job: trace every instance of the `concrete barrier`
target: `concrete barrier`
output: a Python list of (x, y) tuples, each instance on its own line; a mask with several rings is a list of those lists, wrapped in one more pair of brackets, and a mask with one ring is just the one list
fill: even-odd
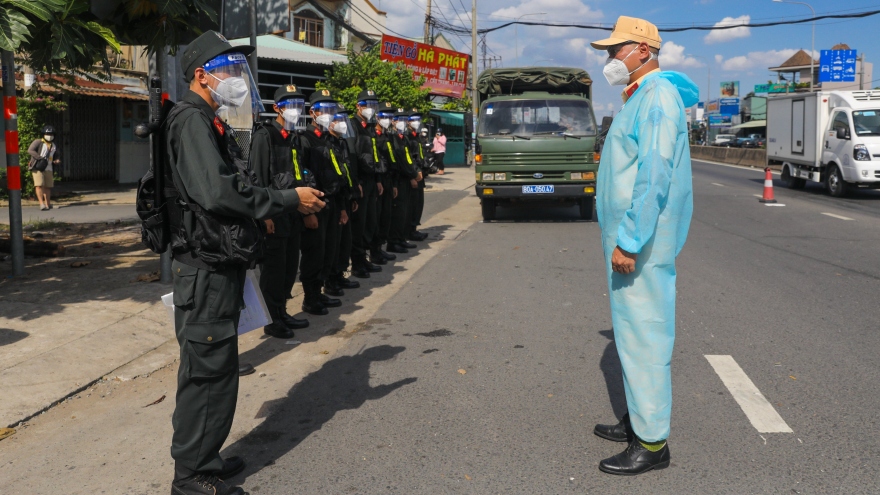
[[(764, 168), (766, 165), (766, 150), (762, 149), (729, 148), (725, 147), (702, 146), (690, 146), (692, 160), (704, 160), (736, 165), (746, 166), (758, 168)], [(778, 165), (771, 165), (771, 168), (778, 170), (782, 167)]]

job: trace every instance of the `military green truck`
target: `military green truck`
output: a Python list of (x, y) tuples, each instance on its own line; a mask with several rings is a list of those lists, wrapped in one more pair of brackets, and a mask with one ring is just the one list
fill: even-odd
[(480, 75), (478, 82), (481, 103), (477, 128), (477, 140), (475, 150), (476, 192), (481, 201), (484, 221), (495, 220), (497, 206), (564, 206), (579, 205), (581, 219), (592, 220), (599, 155), (596, 147), (597, 127), (590, 99), (591, 79), (586, 71), (574, 68), (544, 67), (488, 69)]

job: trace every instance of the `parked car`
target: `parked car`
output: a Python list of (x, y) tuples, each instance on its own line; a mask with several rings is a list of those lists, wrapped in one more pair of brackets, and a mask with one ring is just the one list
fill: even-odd
[(749, 136), (751, 137), (738, 138), (739, 143), (739, 147), (744, 148), (757, 148), (758, 144), (756, 138)]
[(730, 147), (736, 145), (736, 136), (733, 134), (718, 134), (712, 143), (713, 146), (717, 146)]

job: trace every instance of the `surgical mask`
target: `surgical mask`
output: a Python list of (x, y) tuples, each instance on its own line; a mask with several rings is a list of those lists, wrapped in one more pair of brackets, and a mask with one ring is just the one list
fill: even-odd
[(603, 74), (610, 85), (627, 85), (630, 81), (630, 75), (655, 58), (653, 52), (647, 61), (632, 71), (628, 71), (628, 69), (624, 62), (628, 58), (638, 50), (634, 49), (622, 60), (615, 59), (611, 57), (608, 58), (603, 69)]
[(391, 123), (391, 119), (387, 118), (383, 118), (378, 121), (380, 126), (384, 129), (388, 129), (389, 128)]
[(371, 108), (365, 108), (361, 111), (362, 115), (365, 120), (370, 120), (373, 116), (375, 111)]
[(244, 78), (234, 76), (224, 79), (220, 79), (212, 75), (218, 82), (217, 89), (209, 87), (213, 100), (220, 106), (227, 106), (237, 108), (242, 106), (249, 93), (248, 85)]
[(406, 128), (406, 123), (402, 121), (400, 121), (395, 124), (395, 128), (400, 132), (402, 133)]
[(411, 128), (417, 132), (420, 127), (420, 122), (418, 121), (411, 121), (410, 124)]
[(347, 130), (347, 123), (343, 121), (339, 121), (341, 122), (336, 122), (333, 128), (333, 131), (341, 136), (346, 134)]
[(54, 137), (55, 136), (49, 135), (44, 135), (43, 138), (45, 141), (49, 142), (53, 141)]
[(315, 117), (315, 122), (323, 128), (328, 129), (332, 120), (332, 116), (328, 114), (323, 114)]
[(283, 119), (284, 119), (286, 124), (293, 126), (297, 123), (301, 112), (297, 109), (285, 109), (282, 114)]

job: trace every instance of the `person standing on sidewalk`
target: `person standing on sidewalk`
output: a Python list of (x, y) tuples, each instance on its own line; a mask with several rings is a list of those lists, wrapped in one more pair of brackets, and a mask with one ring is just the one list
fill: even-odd
[(393, 253), (406, 253), (417, 245), (405, 241), (409, 222), (409, 211), (413, 189), (418, 187), (417, 179), (419, 178), (418, 166), (416, 161), (418, 154), (414, 157), (411, 151), (409, 121), (410, 113), (402, 108), (398, 108), (394, 115), (394, 129), (390, 138), (391, 152), (393, 159), (394, 179), (393, 186), (396, 190), (392, 207), (392, 215), (387, 247), (387, 251)]
[(433, 141), (432, 153), (435, 155), (435, 162), (438, 168), (437, 175), (445, 175), (444, 166), (444, 160), (446, 149), (447, 138), (443, 133), (441, 128), (437, 128)]
[(379, 184), (377, 180), (377, 167), (380, 161), (378, 141), (373, 122), (378, 110), (378, 98), (373, 90), (364, 90), (358, 95), (357, 112), (351, 121), (356, 138), (355, 143), (356, 152), (352, 159), (358, 180), (357, 188), (362, 191), (358, 209), (352, 214), (352, 247), (351, 256), (352, 276), (359, 278), (370, 278), (370, 273), (381, 272), (381, 267), (366, 258), (376, 229), (377, 221), (376, 215)]
[(54, 126), (46, 125), (42, 130), (42, 137), (33, 141), (28, 148), (28, 154), (30, 155), (29, 166), (34, 183), (36, 195), (42, 211), (52, 209), (51, 200), (51, 190), (54, 184), (53, 165), (61, 165), (56, 144), (54, 143), (55, 133)]
[(260, 242), (259, 235), (247, 238), (230, 236), (235, 253), (231, 254), (205, 235), (222, 233), (224, 225), (234, 222), (244, 230), (249, 220), (270, 218), (287, 211), (315, 212), (322, 208), (321, 193), (311, 188), (290, 189), (281, 191), (247, 185), (237, 173), (237, 167), (230, 153), (230, 128), (215, 115), (222, 105), (235, 112), (250, 114), (260, 109), (258, 95), (245, 58), (255, 48), (247, 46), (233, 47), (219, 32), (207, 31), (191, 43), (181, 57), (181, 70), (190, 89), (167, 117), (166, 124), (167, 164), (172, 173), (175, 192), (183, 204), (170, 209), (173, 286), (176, 334), (180, 345), (180, 359), (171, 451), (175, 464), (171, 493), (177, 495), (244, 495), (241, 487), (231, 487), (222, 481), (244, 469), (244, 461), (239, 458), (221, 459), (220, 450), (230, 431), (236, 407), (239, 380), (237, 327), (243, 304), (243, 289), (248, 263), (231, 261), (217, 264), (216, 259), (234, 259), (244, 249), (252, 249)]
[(670, 464), (669, 437), (672, 402), (671, 364), (675, 334), (676, 257), (684, 246), (693, 210), (691, 168), (686, 110), (698, 102), (698, 87), (684, 74), (660, 70), (657, 59), (662, 44), (657, 27), (646, 20), (620, 16), (609, 38), (591, 43), (593, 48), (607, 51), (608, 57), (603, 73), (610, 84), (625, 86), (622, 96), (624, 105), (609, 129), (602, 154), (597, 184), (597, 207), (605, 257), (615, 342), (622, 367), (628, 412), (617, 425), (596, 425), (593, 433), (606, 439), (630, 443), (623, 452), (600, 462), (599, 469), (609, 474), (634, 475), (666, 467)]
[(411, 193), (409, 205), (409, 216), (406, 234), (406, 239), (414, 241), (423, 241), (429, 236), (417, 230), (420, 223), (424, 207), (425, 193), (425, 179), (427, 174), (425, 146), (428, 140), (427, 128), (423, 127), (422, 116), (418, 108), (413, 108), (410, 113), (409, 118), (410, 133), (407, 137), (410, 147), (410, 151), (416, 164), (418, 172), (415, 184)]
[(394, 183), (394, 177), (396, 173), (396, 158), (393, 150), (392, 141), (393, 129), (392, 125), (395, 109), (390, 102), (384, 102), (378, 109), (378, 121), (375, 128), (380, 160), (377, 167), (377, 186), (378, 190), (376, 231), (372, 239), (370, 250), (370, 261), (374, 264), (383, 265), (396, 259), (396, 256), (381, 249), (388, 241), (392, 215), (393, 202), (397, 195), (397, 189)]
[[(293, 338), (295, 329), (306, 328), (309, 324), (308, 320), (296, 319), (287, 313), (286, 302), (292, 288), (287, 286), (288, 281), (295, 279), (299, 259), (300, 241), (302, 222), (300, 212), (285, 212), (264, 221), (267, 234), (265, 244), (265, 250), (260, 272), (260, 288), (265, 299), (272, 322), (264, 328), (265, 335), (285, 339)], [(294, 84), (277, 88), (274, 96), (276, 119), (270, 122), (258, 124), (253, 134), (249, 156), (254, 171), (261, 184), (276, 190), (292, 189), (298, 186), (297, 176), (301, 177), (302, 173), (294, 162), (297, 158), (298, 144), (296, 125), (304, 107), (304, 96)]]

